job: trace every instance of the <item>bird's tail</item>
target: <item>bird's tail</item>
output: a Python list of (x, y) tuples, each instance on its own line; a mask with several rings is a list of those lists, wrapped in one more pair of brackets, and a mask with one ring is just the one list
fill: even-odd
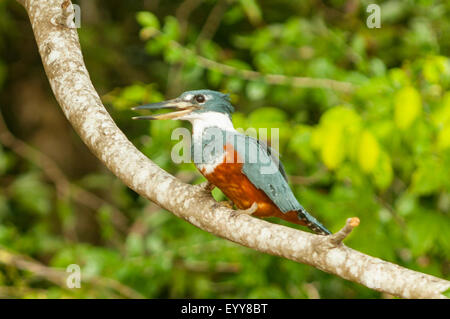
[(328, 235), (332, 234), (328, 229), (319, 222), (312, 216), (303, 208), (300, 209), (296, 211), (299, 219), (303, 222), (304, 222), (306, 226), (316, 233), (322, 235)]

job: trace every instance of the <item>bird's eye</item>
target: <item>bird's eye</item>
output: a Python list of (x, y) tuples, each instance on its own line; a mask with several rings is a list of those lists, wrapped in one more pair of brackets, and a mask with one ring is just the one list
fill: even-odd
[(194, 98), (196, 102), (201, 103), (205, 102), (205, 96), (200, 94), (198, 96), (197, 94)]

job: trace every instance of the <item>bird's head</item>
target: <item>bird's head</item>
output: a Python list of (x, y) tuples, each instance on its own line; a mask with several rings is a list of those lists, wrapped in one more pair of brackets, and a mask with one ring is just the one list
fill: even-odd
[(231, 118), (231, 114), (234, 110), (234, 108), (230, 102), (229, 95), (210, 90), (195, 90), (182, 93), (178, 98), (156, 103), (144, 105), (133, 108), (133, 110), (150, 109), (150, 110), (167, 109), (173, 110), (173, 112), (149, 116), (141, 116), (133, 117), (133, 119), (147, 119), (151, 120), (162, 119), (185, 120), (191, 121), (205, 116), (206, 113), (210, 114), (211, 113), (225, 115)]

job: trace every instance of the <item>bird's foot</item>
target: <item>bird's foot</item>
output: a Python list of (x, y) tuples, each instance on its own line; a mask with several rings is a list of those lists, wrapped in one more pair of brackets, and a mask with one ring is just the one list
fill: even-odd
[(255, 201), (250, 208), (242, 210), (236, 210), (231, 213), (233, 217), (235, 217), (244, 214), (249, 215), (253, 215), (251, 214), (255, 213), (258, 208), (258, 205)]
[(199, 188), (206, 193), (210, 194), (215, 187), (216, 186), (208, 181), (206, 181), (197, 185), (199, 186), (197, 187), (201, 187)]
[(233, 202), (228, 200), (224, 200), (226, 201), (221, 201), (220, 203), (228, 208), (233, 209)]

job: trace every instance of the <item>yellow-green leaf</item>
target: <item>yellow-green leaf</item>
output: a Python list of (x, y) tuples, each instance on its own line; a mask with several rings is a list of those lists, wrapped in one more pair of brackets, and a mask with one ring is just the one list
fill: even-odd
[(321, 126), (320, 126), (313, 128), (311, 135), (311, 148), (317, 151), (319, 151), (322, 147), (324, 138), (323, 135), (323, 131), (324, 131)]
[(348, 107), (344, 106), (335, 106), (325, 112), (322, 116), (320, 120), (320, 125), (326, 126), (331, 125), (338, 125), (342, 126), (345, 130), (350, 132), (354, 132), (358, 131), (361, 125), (361, 119), (358, 113), (357, 113), (352, 109)]
[(410, 80), (408, 76), (404, 70), (397, 68), (393, 68), (395, 69), (391, 69), (389, 73), (389, 77), (393, 83), (393, 84), (397, 86), (401, 86), (406, 85), (410, 83)]
[(341, 127), (337, 125), (329, 125), (323, 135), (324, 139), (321, 151), (321, 156), (324, 163), (329, 169), (336, 169), (343, 160), (345, 155), (342, 134), (343, 133)]
[(397, 126), (401, 129), (408, 129), (411, 125), (421, 112), (422, 108), (422, 104), (421, 97), (419, 93), (415, 88), (409, 86), (403, 88), (397, 92), (394, 98), (395, 114), (395, 122)]
[(160, 27), (160, 25), (158, 19), (153, 13), (146, 11), (141, 11), (136, 14), (136, 16), (137, 20), (140, 25), (144, 27), (149, 27), (157, 29), (161, 28)]
[(450, 123), (450, 92), (446, 92), (443, 97), (442, 100), (440, 107), (435, 110), (431, 115), (431, 117), (434, 123), (437, 127), (441, 127), (446, 123)]
[(424, 63), (423, 68), (423, 73), (424, 77), (428, 82), (433, 83), (439, 83), (442, 74), (445, 73), (446, 69), (448, 69), (448, 60), (446, 57), (442, 56), (432, 56), (427, 59)]
[(437, 147), (441, 150), (445, 149), (449, 147), (450, 147), (450, 124), (448, 125), (447, 125), (438, 133), (437, 142)]
[(378, 142), (371, 132), (365, 130), (362, 134), (358, 148), (358, 161), (359, 165), (364, 172), (369, 173), (373, 171), (377, 163), (379, 156), (380, 150)]

